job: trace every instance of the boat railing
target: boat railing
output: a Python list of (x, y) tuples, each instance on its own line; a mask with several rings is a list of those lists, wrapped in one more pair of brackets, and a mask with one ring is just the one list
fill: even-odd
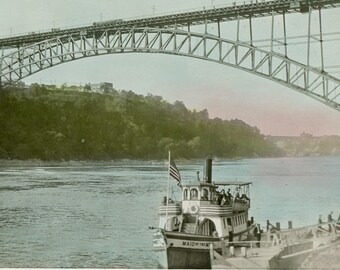
[(233, 211), (233, 207), (231, 206), (225, 205), (209, 204), (203, 205), (205, 204), (201, 204), (199, 210), (201, 215), (202, 214), (215, 215), (228, 214), (232, 212)]
[[(275, 231), (276, 232), (274, 233), (279, 235), (282, 242), (286, 243), (286, 246), (290, 244), (295, 243), (304, 239), (306, 240), (314, 238), (326, 237), (328, 236), (332, 238), (337, 238), (340, 233), (340, 224), (337, 223), (333, 221), (331, 222), (327, 222), (320, 224), (312, 225), (300, 228), (294, 229), (283, 230)], [(322, 226), (327, 226), (326, 228)]]
[(175, 201), (172, 202), (168, 204), (169, 205), (162, 203), (161, 206), (160, 204), (158, 209), (159, 213), (160, 214), (165, 214), (167, 210), (170, 213), (176, 214), (180, 214), (181, 212), (181, 202)]

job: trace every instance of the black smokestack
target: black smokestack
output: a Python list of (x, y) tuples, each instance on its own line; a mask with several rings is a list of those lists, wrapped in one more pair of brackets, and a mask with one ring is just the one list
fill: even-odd
[(211, 183), (212, 181), (212, 160), (211, 158), (207, 158), (205, 161), (205, 168), (204, 179), (207, 183)]

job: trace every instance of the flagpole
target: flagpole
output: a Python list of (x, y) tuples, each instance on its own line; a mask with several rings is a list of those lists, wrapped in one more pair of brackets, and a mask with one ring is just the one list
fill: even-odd
[(169, 201), (169, 197), (170, 181), (170, 167), (171, 157), (171, 153), (169, 150), (168, 170), (168, 179), (167, 190), (167, 194), (166, 211), (166, 218), (165, 229), (167, 229), (168, 219), (168, 213)]

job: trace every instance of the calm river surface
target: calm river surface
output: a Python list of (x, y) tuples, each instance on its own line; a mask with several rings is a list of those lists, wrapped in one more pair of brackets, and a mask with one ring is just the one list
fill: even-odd
[[(157, 209), (162, 197), (166, 194), (167, 178), (167, 164), (106, 166), (101, 164), (94, 166), (42, 167), (0, 167), (0, 267), (49, 267), (152, 268), (157, 266), (152, 250), (152, 232), (147, 228), (158, 224)], [(250, 215), (264, 227), (267, 219), (276, 222), (281, 222), (281, 227), (287, 227), (288, 220), (292, 220), (294, 227), (315, 224), (320, 213), (325, 220), (330, 209), (334, 211), (333, 218), (337, 218), (340, 213), (340, 157), (311, 157), (307, 158), (247, 159), (236, 161), (213, 161), (213, 177), (214, 181), (229, 180), (252, 181), (251, 195), (252, 205)], [(183, 182), (196, 181), (196, 171), (203, 173), (203, 162), (188, 165), (177, 164), (182, 176)], [(171, 180), (177, 199), (180, 199), (179, 188), (175, 186), (175, 180)]]

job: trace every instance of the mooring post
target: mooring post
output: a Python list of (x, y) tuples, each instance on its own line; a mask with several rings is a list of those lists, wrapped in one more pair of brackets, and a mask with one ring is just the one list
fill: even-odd
[(235, 251), (234, 246), (230, 246), (230, 252), (231, 256), (235, 256)]
[(277, 230), (280, 230), (280, 222), (276, 222), (276, 226)]
[(213, 244), (210, 244), (209, 250), (210, 256), (210, 258), (211, 264), (214, 259), (214, 251)]
[(221, 246), (222, 252), (222, 256), (226, 254), (225, 246), (225, 242), (223, 236), (221, 239)]
[(242, 256), (246, 258), (247, 256), (247, 252), (246, 247), (241, 247), (241, 252)]
[(288, 229), (293, 229), (292, 221), (288, 221)]

